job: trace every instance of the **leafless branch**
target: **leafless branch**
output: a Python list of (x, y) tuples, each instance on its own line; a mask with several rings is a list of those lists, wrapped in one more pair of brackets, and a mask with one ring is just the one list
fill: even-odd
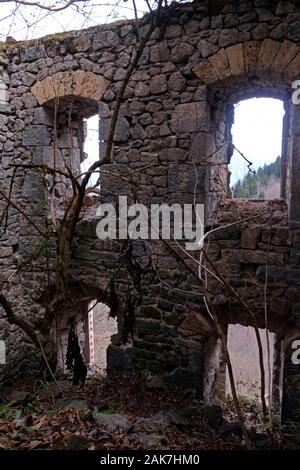
[(51, 12), (58, 12), (64, 10), (70, 6), (82, 3), (88, 3), (88, 1), (86, 0), (66, 0), (68, 1), (63, 0), (55, 2), (57, 4), (61, 4), (60, 6), (58, 5), (57, 6), (45, 5), (43, 3), (39, 2), (23, 0), (0, 0), (0, 4), (10, 3), (14, 3), (14, 4), (32, 7), (36, 7)]

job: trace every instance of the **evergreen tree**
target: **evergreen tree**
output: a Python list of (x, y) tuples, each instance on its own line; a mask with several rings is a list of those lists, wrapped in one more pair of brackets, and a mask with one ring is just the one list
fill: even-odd
[(280, 178), (281, 170), (281, 158), (279, 155), (276, 160), (269, 164), (264, 164), (263, 167), (259, 167), (255, 174), (249, 172), (243, 179), (238, 181), (232, 188), (232, 192), (233, 198), (264, 198), (264, 191), (258, 191), (259, 187), (267, 185), (270, 178), (272, 177), (276, 178)]

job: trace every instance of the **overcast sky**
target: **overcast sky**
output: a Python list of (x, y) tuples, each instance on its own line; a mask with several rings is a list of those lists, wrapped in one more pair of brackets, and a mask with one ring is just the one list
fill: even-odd
[[(5, 41), (6, 36), (11, 36), (18, 40), (23, 40), (42, 37), (46, 35), (70, 30), (86, 28), (92, 26), (108, 23), (121, 19), (134, 18), (133, 0), (129, 0), (125, 1), (121, 0), (114, 1), (110, 0), (90, 0), (89, 2), (77, 4), (78, 6), (71, 6), (66, 10), (55, 13), (50, 13), (45, 10), (34, 7), (27, 7), (23, 5), (16, 5), (15, 2), (0, 4), (0, 41)], [(136, 0), (136, 4), (138, 12), (138, 17), (149, 11), (145, 0)], [(49, 0), (40, 0), (41, 4), (54, 6), (53, 5), (61, 3)], [(154, 0), (150, 0), (151, 5)]]
[[(282, 129), (284, 112), (283, 101), (270, 98), (254, 98), (240, 102), (235, 109), (235, 122), (232, 128), (233, 140), (234, 145), (244, 154), (247, 159), (254, 163), (252, 168), (256, 169), (266, 163), (270, 163), (276, 160), (277, 157), (281, 155)], [(244, 177), (248, 173), (247, 163), (235, 152), (232, 158), (230, 168), (231, 174), (231, 183), (235, 183), (239, 179)]]

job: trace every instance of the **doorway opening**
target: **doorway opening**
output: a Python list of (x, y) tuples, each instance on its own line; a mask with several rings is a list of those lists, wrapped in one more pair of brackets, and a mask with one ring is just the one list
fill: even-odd
[(283, 149), (283, 126), (285, 111), (283, 100), (272, 98), (252, 98), (237, 102), (233, 108), (233, 122), (231, 130), (232, 135), (233, 151), (229, 166), (230, 176), (230, 185), (231, 193), (233, 198), (261, 199), (275, 199), (280, 198), (281, 192), (281, 164)]
[(89, 367), (89, 372), (92, 374), (106, 371), (107, 367), (107, 350), (111, 342), (111, 337), (116, 334), (118, 331), (117, 319), (109, 316), (110, 310), (107, 305), (94, 300), (88, 304), (87, 328), (88, 334), (88, 341), (85, 345), (88, 347)]
[[(251, 401), (260, 401), (261, 393), (261, 375), (257, 343), (254, 328), (249, 326), (248, 327), (237, 324), (231, 324), (228, 326), (227, 339), (227, 344), (229, 353), (231, 360), (237, 393), (241, 397)], [(263, 350), (265, 378), (265, 396), (267, 404), (272, 406), (272, 400), (274, 361), (274, 352), (275, 334), (264, 329), (259, 329)], [(226, 369), (226, 395), (231, 397), (231, 390), (228, 373)]]

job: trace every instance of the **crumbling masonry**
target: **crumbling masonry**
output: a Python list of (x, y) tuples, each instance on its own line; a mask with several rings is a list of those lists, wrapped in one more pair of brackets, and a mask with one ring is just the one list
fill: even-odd
[[(191, 4), (174, 5), (163, 13), (161, 26), (155, 29), (127, 86), (115, 134), (111, 163), (102, 168), (101, 177), (102, 200), (112, 200), (116, 195), (129, 194), (133, 186), (118, 174), (131, 175), (141, 203), (205, 203), (206, 229), (250, 217), (248, 221), (215, 232), (208, 237), (210, 258), (224, 277), (255, 313), (259, 326), (264, 328), (264, 286), (268, 269), (267, 302), (270, 330), (277, 335), (274, 369), (274, 400), (278, 405), (281, 400), (281, 383), (298, 369), (291, 364), (291, 341), (299, 336), (300, 306), (300, 106), (291, 103), (292, 81), (300, 76), (300, 7), (297, 1), (231, 0), (209, 2), (200, 0)], [(4, 195), (12, 198), (8, 217), (2, 220), (0, 247), (1, 287), (14, 306), (15, 313), (37, 323), (51, 293), (52, 273), (46, 268), (55, 250), (55, 240), (41, 240), (51, 221), (51, 212), (62, 213), (68, 182), (59, 177), (49, 199), (49, 187), (54, 182), (43, 173), (11, 165), (47, 165), (63, 169), (68, 166), (78, 173), (83, 159), (84, 127), (81, 120), (99, 112), (99, 153), (103, 155), (116, 94), (138, 42), (138, 34), (135, 21), (126, 21), (26, 42), (0, 43), (0, 114), (1, 214), (7, 205)], [(96, 235), (96, 209), (101, 199), (94, 198), (92, 206), (86, 207), (78, 224), (72, 259), (72, 303), (61, 312), (53, 329), (54, 335), (70, 313), (86, 320), (87, 298), (104, 301), (118, 317), (118, 332), (108, 350), (108, 369), (138, 367), (165, 374), (170, 381), (183, 383), (209, 399), (216, 394), (222, 394), (224, 377), (222, 359), (216, 360), (217, 337), (200, 295), (197, 263), (159, 241), (134, 241), (125, 247), (119, 241), (100, 241)], [(283, 134), (281, 199), (270, 201), (246, 201), (230, 199), (228, 165), (232, 154), (231, 131), (233, 103), (253, 96), (271, 96), (284, 100), (286, 110)], [(7, 365), (1, 367), (2, 381), (38, 367), (39, 355), (23, 332), (8, 324), (1, 312), (0, 338), (6, 341)], [(212, 302), (224, 326), (233, 323), (252, 325), (253, 319), (237, 299), (214, 277), (208, 279)], [(139, 31), (142, 36), (148, 29), (148, 18), (140, 21)], [(259, 218), (250, 218), (262, 212)]]

